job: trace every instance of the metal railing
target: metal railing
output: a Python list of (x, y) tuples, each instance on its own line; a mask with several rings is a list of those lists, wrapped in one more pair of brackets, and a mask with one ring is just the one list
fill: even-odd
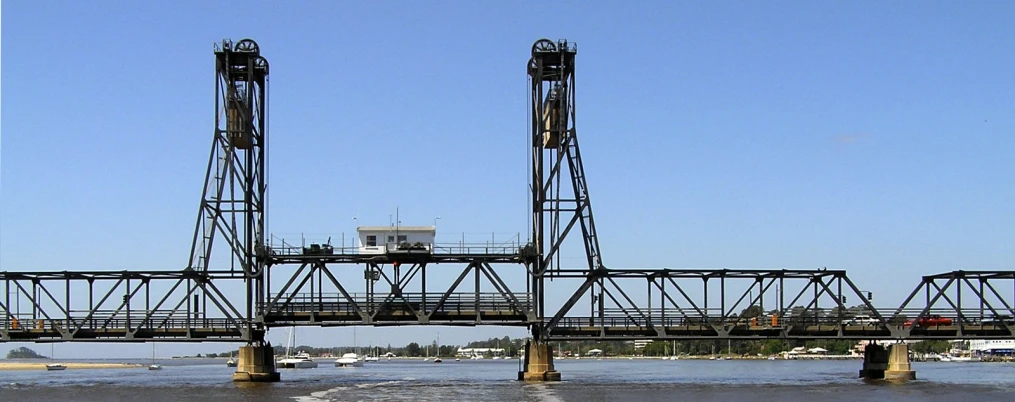
[(619, 309), (605, 309), (602, 315), (581, 317), (571, 316), (562, 317), (557, 327), (641, 327), (737, 326), (760, 327), (820, 326), (869, 327), (918, 328), (971, 327), (987, 329), (992, 328), (1002, 329), (1015, 326), (1015, 318), (1005, 310), (998, 318), (979, 309), (963, 309), (957, 314), (954, 309), (938, 308), (928, 310), (925, 314), (921, 315), (922, 309), (906, 309), (898, 312), (880, 313), (882, 319), (877, 319), (874, 313), (866, 314), (870, 319), (863, 322), (856, 322), (855, 317), (859, 314), (831, 314), (824, 312), (817, 315), (809, 314), (805, 311), (797, 315), (777, 316), (767, 315), (752, 317), (722, 316), (716, 308), (716, 314), (702, 314), (695, 312), (682, 314), (674, 309), (643, 309), (638, 312)]
[(376, 312), (374, 311), (408, 311), (412, 310), (427, 312), (435, 311), (440, 313), (455, 312), (479, 312), (510, 311), (522, 313), (532, 309), (532, 301), (527, 293), (512, 293), (517, 302), (499, 293), (473, 293), (453, 293), (442, 303), (444, 293), (426, 293), (425, 298), (423, 293), (402, 293), (400, 298), (389, 295), (371, 295), (353, 292), (348, 299), (340, 293), (328, 293), (318, 294), (300, 293), (292, 294), (270, 295), (273, 301), (277, 296), (279, 301), (268, 310), (268, 303), (260, 305), (269, 314), (326, 312), (354, 314), (358, 311)]
[(463, 235), (461, 241), (438, 241), (425, 243), (409, 241), (397, 242), (379, 242), (372, 244), (358, 244), (355, 240), (348, 244), (349, 240), (342, 236), (339, 244), (330, 244), (334, 237), (308, 239), (302, 236), (294, 240), (272, 235), (267, 248), (273, 256), (335, 255), (339, 256), (372, 255), (406, 253), (428, 253), (442, 255), (517, 255), (525, 244), (521, 241), (519, 233), (498, 240), (496, 234), (491, 234), (490, 238), (479, 241), (468, 239)]
[(132, 331), (136, 330), (157, 331), (184, 330), (193, 329), (218, 330), (227, 330), (238, 329), (239, 321), (228, 318), (193, 318), (166, 316), (153, 316), (148, 320), (144, 320), (140, 317), (131, 319), (96, 316), (90, 317), (72, 317), (68, 319), (51, 319), (17, 320), (9, 318), (0, 319), (0, 327), (13, 332), (41, 332), (65, 330), (70, 331)]

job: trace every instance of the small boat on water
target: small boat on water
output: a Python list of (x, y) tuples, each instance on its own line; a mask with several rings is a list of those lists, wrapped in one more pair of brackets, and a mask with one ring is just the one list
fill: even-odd
[(152, 343), (152, 364), (148, 366), (148, 370), (161, 370), (162, 366), (156, 363), (155, 352), (155, 343)]
[(334, 361), (335, 367), (362, 367), (364, 363), (364, 360), (359, 358), (356, 353), (345, 353), (338, 359)]
[[(67, 366), (65, 366), (60, 363), (50, 363), (52, 364), (47, 364), (46, 367), (47, 371), (58, 371), (65, 370)], [(50, 359), (53, 359), (55, 355), (55, 350), (53, 345), (51, 343), (51, 352)]]
[(434, 359), (433, 358), (433, 363), (440, 363), (443, 361), (440, 357), (440, 350), (439, 337), (439, 333), (438, 331), (435, 345), (436, 355)]
[(939, 356), (939, 361), (946, 362), (980, 362), (982, 358), (972, 356), (957, 354), (944, 353)]
[(308, 353), (301, 351), (295, 355), (284, 358), (277, 361), (277, 367), (282, 368), (294, 368), (298, 369), (305, 368), (314, 368), (318, 367), (318, 363), (312, 360), (312, 359)]
[(291, 327), (290, 333), (286, 349), (286, 354), (283, 358), (276, 360), (276, 367), (281, 368), (293, 368), (297, 369), (306, 368), (318, 368), (318, 363), (312, 360), (308, 352), (300, 351), (294, 355), (291, 355), (292, 349), (295, 348), (295, 327)]
[(376, 362), (380, 360), (380, 359), (376, 351), (372, 346), (371, 349), (371, 353), (368, 354), (364, 359), (365, 362)]

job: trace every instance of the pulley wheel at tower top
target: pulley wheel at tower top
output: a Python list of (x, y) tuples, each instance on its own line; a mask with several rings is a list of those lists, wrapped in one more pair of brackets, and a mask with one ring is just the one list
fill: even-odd
[(540, 39), (535, 42), (532, 47), (532, 54), (535, 55), (536, 53), (549, 52), (554, 52), (557, 50), (556, 46), (553, 42), (548, 39)]
[(537, 62), (534, 56), (529, 60), (528, 66), (528, 70), (530, 75), (535, 74), (535, 71), (536, 73), (538, 67)]
[(255, 61), (255, 67), (260, 70), (262, 70), (266, 76), (269, 72), (269, 68), (267, 60), (264, 57), (258, 56)]
[(250, 39), (243, 39), (236, 43), (234, 47), (234, 51), (240, 52), (244, 52), (259, 53), (259, 48), (256, 42)]

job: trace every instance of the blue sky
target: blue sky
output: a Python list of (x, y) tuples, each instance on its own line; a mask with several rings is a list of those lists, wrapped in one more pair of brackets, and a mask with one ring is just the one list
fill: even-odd
[[(180, 269), (186, 264), (213, 125), (213, 44), (224, 38), (254, 38), (270, 62), (271, 233), (351, 234), (357, 224), (385, 224), (397, 207), (403, 224), (429, 225), (437, 216), (441, 236), (526, 235), (526, 63), (532, 42), (543, 37), (577, 42), (577, 126), (605, 262), (613, 267), (845, 268), (856, 283), (894, 306), (927, 274), (960, 269), (1013, 270), (1013, 172), (1015, 90), (1012, 3), (882, 2), (821, 3), (805, 2), (659, 2), (633, 7), (626, 3), (538, 2), (351, 2), (243, 3), (182, 1), (164, 2), (5, 2), (2, 12), (2, 144), (0, 185), (0, 271)], [(360, 329), (360, 338), (395, 344), (432, 339), (438, 328), (395, 330)], [(300, 342), (323, 345), (351, 342), (351, 329), (302, 329)], [(502, 334), (504, 329), (442, 329), (442, 340), (452, 343)], [(221, 345), (171, 345), (166, 353), (223, 350)], [(584, 257), (569, 247), (564, 261), (579, 267)], [(115, 352), (146, 356), (143, 344)]]

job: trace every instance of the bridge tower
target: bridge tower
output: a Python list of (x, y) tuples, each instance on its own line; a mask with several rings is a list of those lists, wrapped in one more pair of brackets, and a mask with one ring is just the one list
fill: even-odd
[(565, 40), (554, 42), (547, 39), (539, 39), (533, 44), (527, 68), (530, 86), (531, 128), (531, 176), (530, 180), (532, 216), (531, 236), (536, 257), (529, 270), (538, 321), (532, 328), (533, 341), (526, 352), (526, 370), (520, 377), (532, 380), (559, 380), (560, 376), (553, 368), (551, 347), (544, 341), (547, 330), (545, 319), (544, 279), (560, 269), (560, 253), (564, 240), (576, 226), (580, 228), (590, 274), (603, 266), (575, 125), (575, 67), (576, 45)]
[[(259, 46), (252, 39), (244, 39), (234, 43), (226, 39), (214, 47), (216, 71), (215, 102), (215, 125), (211, 150), (187, 269), (206, 273), (211, 265), (228, 264), (230, 271), (244, 279), (246, 289), (245, 322), (243, 337), (249, 344), (241, 348), (235, 381), (278, 381), (271, 347), (264, 344), (264, 326), (255, 318), (259, 315), (254, 309), (264, 297), (263, 275), (265, 262), (263, 252), (266, 208), (267, 92), (269, 68), (267, 60), (261, 56)], [(212, 261), (216, 237), (229, 249), (228, 255)]]

